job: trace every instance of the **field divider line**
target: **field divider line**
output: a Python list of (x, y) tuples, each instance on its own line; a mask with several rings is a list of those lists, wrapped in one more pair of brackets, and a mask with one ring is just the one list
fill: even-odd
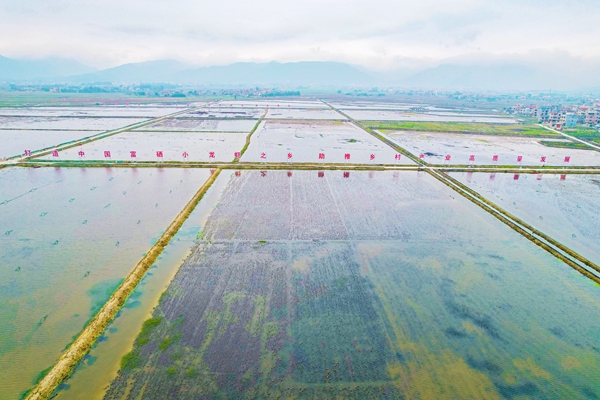
[[(251, 141), (251, 138), (254, 133), (258, 128), (265, 118), (268, 113), (269, 109), (267, 107), (264, 111), (263, 115), (259, 118), (257, 122), (247, 136), (246, 139), (245, 145), (243, 147), (240, 152), (240, 159), (244, 154), (245, 152), (249, 146)], [(233, 163), (239, 163), (239, 158), (234, 158)]]
[(498, 219), (523, 236), (550, 253), (588, 278), (600, 284), (600, 266), (585, 258), (574, 251), (558, 242), (495, 204), (460, 182), (445, 174), (432, 168), (428, 168), (426, 171), (435, 178), (454, 190)]
[(175, 235), (203, 197), (220, 173), (222, 169), (217, 169), (202, 186), (173, 221), (158, 240), (138, 263), (132, 271), (85, 328), (81, 332), (75, 340), (61, 356), (52, 368), (27, 396), (28, 400), (48, 399), (63, 380), (69, 376), (80, 361), (90, 350), (93, 345), (114, 318), (143, 277)]
[(449, 166), (435, 165), (423, 166), (411, 164), (386, 164), (332, 163), (300, 163), (268, 162), (264, 163), (256, 162), (213, 162), (191, 161), (156, 161), (102, 160), (49, 160), (38, 159), (29, 161), (23, 161), (5, 164), (0, 164), (0, 167), (8, 166), (28, 168), (51, 167), (80, 168), (104, 168), (108, 167), (123, 168), (206, 168), (268, 170), (366, 170), (376, 171), (393, 170), (421, 171), (428, 168), (433, 168), (440, 171), (449, 172), (473, 172), (496, 173), (541, 174), (600, 174), (600, 167), (573, 166), (569, 167), (532, 167), (504, 166), (481, 166), (455, 165)]
[(573, 141), (575, 141), (584, 144), (597, 150), (600, 150), (600, 146), (595, 145), (587, 141), (578, 138), (567, 134), (562, 132), (540, 124), (537, 124), (547, 130), (548, 130), (559, 134)]
[(106, 131), (80, 139), (67, 142), (41, 150), (37, 152), (33, 152), (32, 156), (19, 158), (21, 160), (27, 160), (51, 154), (52, 150), (62, 151), (98, 140), (145, 126), (150, 125), (181, 114), (186, 113), (194, 109), (195, 108), (187, 108), (184, 110), (178, 111), (178, 112), (132, 124), (113, 130)]

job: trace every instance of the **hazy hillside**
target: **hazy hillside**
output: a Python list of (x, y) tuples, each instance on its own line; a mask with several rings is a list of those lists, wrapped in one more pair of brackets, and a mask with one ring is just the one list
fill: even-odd
[(91, 72), (96, 70), (96, 69), (83, 64), (75, 60), (68, 59), (52, 58), (37, 60), (16, 60), (0, 56), (0, 81), (5, 80), (11, 81), (16, 80), (30, 80), (50, 78), (53, 79)]

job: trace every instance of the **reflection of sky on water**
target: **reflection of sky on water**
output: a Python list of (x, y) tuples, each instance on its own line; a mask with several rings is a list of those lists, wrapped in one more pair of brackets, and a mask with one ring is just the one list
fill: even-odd
[(2, 393), (12, 398), (29, 387), (34, 376), (54, 362), (64, 347), (89, 319), (92, 310), (97, 310), (155, 241), (209, 176), (209, 171), (181, 169), (63, 169), (59, 168), (23, 169), (0, 169), (0, 309), (0, 373), (3, 377)]
[[(508, 398), (516, 396), (567, 398), (585, 398), (599, 393), (600, 341), (600, 305), (595, 284), (429, 176), (413, 172), (359, 172), (325, 171), (322, 177), (315, 171), (242, 171), (231, 182), (206, 226), (206, 239), (182, 267), (154, 315), (166, 318), (137, 351), (142, 364), (116, 378), (107, 398), (116, 398), (128, 387), (135, 395), (143, 387), (149, 397), (179, 392), (183, 386), (190, 395), (265, 396), (281, 393), (290, 396), (397, 397), (400, 393), (409, 398)], [(159, 343), (170, 343), (159, 350)]]

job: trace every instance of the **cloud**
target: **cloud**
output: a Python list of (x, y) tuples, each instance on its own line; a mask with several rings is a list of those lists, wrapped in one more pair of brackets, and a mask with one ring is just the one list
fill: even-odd
[(123, 63), (165, 58), (172, 58), (200, 65), (229, 63), (239, 61), (295, 61), (308, 59), (345, 61), (375, 69), (399, 67), (411, 59), (427, 62), (480, 52), (499, 55), (526, 54), (535, 49), (542, 51), (562, 51), (574, 56), (600, 57), (600, 49), (595, 38), (600, 37), (600, 3), (596, 0), (531, 0), (526, 2), (514, 0), (421, 0), (417, 2), (405, 0), (295, 0), (239, 0), (166, 2), (157, 0), (54, 0), (50, 2), (39, 0), (0, 0), (0, 54), (11, 57), (32, 58), (55, 56), (74, 58), (98, 67), (107, 67)]

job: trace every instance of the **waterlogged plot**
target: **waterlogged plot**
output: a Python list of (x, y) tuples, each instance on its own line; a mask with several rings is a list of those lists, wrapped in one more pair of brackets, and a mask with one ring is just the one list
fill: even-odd
[(37, 117), (0, 117), (0, 129), (20, 129), (65, 130), (97, 130), (102, 131), (115, 129), (144, 121), (146, 118), (91, 118)]
[(209, 119), (213, 118), (226, 119), (258, 119), (264, 114), (265, 110), (261, 108), (251, 107), (234, 108), (227, 105), (227, 107), (224, 106), (211, 108), (212, 107), (207, 107), (189, 112), (189, 113), (182, 114), (177, 118), (192, 118)]
[(268, 171), (264, 173), (243, 171), (231, 181), (220, 204), (208, 220), (204, 238), (188, 257), (136, 340), (133, 350), (122, 359), (120, 372), (108, 390), (105, 399), (138, 398), (350, 398), (566, 398), (581, 399), (599, 396), (600, 384), (596, 378), (600, 370), (600, 303), (593, 283), (426, 174), (411, 172), (326, 172), (322, 178), (313, 171)]
[(0, 169), (0, 297), (0, 392), (3, 398), (18, 398), (20, 393), (32, 387), (36, 375), (54, 364), (63, 349), (98, 310), (211, 174), (208, 170), (170, 169), (57, 169), (53, 168), (27, 169)]
[(348, 119), (336, 111), (329, 109), (294, 109), (280, 108), (276, 109), (270, 108), (265, 118), (268, 119), (303, 119), (312, 120), (310, 119), (319, 120), (346, 120)]
[(319, 101), (284, 101), (279, 98), (275, 98), (271, 100), (225, 101), (206, 104), (206, 108), (222, 108), (233, 107), (254, 108), (258, 107), (263, 108), (303, 108), (301, 109), (310, 108), (320, 108), (327, 109), (330, 107)]
[(0, 159), (20, 155), (24, 155), (26, 150), (33, 151), (39, 150), (76, 140), (88, 137), (98, 133), (93, 131), (39, 131), (17, 130), (0, 130)]
[(190, 132), (133, 132), (123, 133), (59, 152), (57, 156), (51, 154), (44, 157), (45, 159), (62, 160), (116, 160), (139, 161), (183, 161), (228, 162), (234, 159), (235, 153), (240, 152), (246, 141), (247, 133), (212, 133)]
[(99, 106), (95, 107), (34, 107), (12, 108), (0, 108), (0, 116), (25, 116), (29, 117), (33, 116), (42, 117), (122, 117), (137, 118), (158, 117), (181, 111), (181, 109), (164, 107), (160, 108), (146, 107), (116, 107)]
[(413, 164), (405, 155), (397, 159), (398, 155), (391, 148), (362, 130), (349, 123), (340, 121), (264, 121), (259, 127), (252, 137), (251, 143), (241, 160), (252, 162), (270, 161), (275, 162), (317, 162), (340, 163), (349, 162), (353, 163), (394, 164)]
[(416, 155), (424, 154), (424, 161), (434, 164), (460, 164), (489, 165), (493, 164), (504, 165), (557, 165), (596, 166), (600, 165), (600, 152), (590, 149), (552, 147), (541, 144), (542, 139), (511, 137), (505, 137), (489, 135), (459, 134), (419, 132), (405, 132), (383, 133), (397, 144)]
[(600, 175), (546, 175), (512, 174), (450, 173), (453, 177), (519, 218), (585, 257), (600, 265), (600, 194)]
[(180, 118), (173, 118), (161, 121), (151, 125), (145, 126), (139, 130), (168, 131), (197, 131), (246, 132), (246, 133), (250, 132), (257, 122), (257, 120), (227, 120)]
[(131, 350), (131, 346), (138, 333), (141, 326), (158, 302), (161, 295), (166, 289), (176, 272), (195, 244), (208, 216), (218, 201), (230, 178), (234, 175), (234, 171), (223, 171), (212, 184), (199, 203), (163, 251), (149, 271), (142, 279), (115, 318), (69, 378), (61, 384), (56, 399), (100, 399), (116, 374), (121, 358)]
[(473, 115), (465, 115), (458, 113), (451, 113), (447, 112), (443, 113), (421, 113), (385, 110), (347, 110), (346, 113), (355, 120), (366, 121), (412, 121), (435, 122), (466, 122), (483, 123), (510, 124), (517, 123), (517, 119), (499, 116)]

